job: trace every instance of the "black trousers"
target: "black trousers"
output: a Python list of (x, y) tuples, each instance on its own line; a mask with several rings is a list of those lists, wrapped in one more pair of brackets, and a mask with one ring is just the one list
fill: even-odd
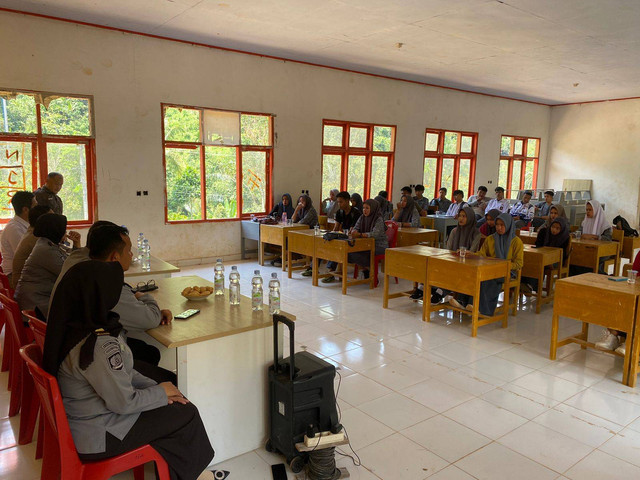
[(196, 480), (213, 459), (214, 453), (198, 411), (192, 403), (184, 405), (176, 403), (170, 405), (141, 413), (138, 419), (122, 441), (107, 432), (106, 441), (106, 451), (98, 454), (80, 455), (82, 461), (93, 461), (113, 457), (147, 444), (151, 445), (162, 456), (169, 466), (171, 480)]
[(157, 348), (138, 339), (127, 337), (127, 343), (132, 352), (134, 360), (134, 369), (143, 375), (159, 383), (166, 382), (170, 382), (177, 386), (177, 378), (175, 374), (170, 371), (158, 366), (160, 359), (160, 352)]

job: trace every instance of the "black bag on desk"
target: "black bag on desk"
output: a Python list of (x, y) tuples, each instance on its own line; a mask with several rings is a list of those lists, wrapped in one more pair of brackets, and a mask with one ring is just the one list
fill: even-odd
[(628, 222), (625, 218), (618, 215), (612, 220), (617, 229), (620, 229), (624, 231), (624, 237), (638, 237), (639, 235), (637, 230), (631, 228)]
[(323, 235), (323, 239), (326, 241), (339, 240), (346, 240), (348, 239), (348, 235), (343, 233), (337, 232), (328, 232)]

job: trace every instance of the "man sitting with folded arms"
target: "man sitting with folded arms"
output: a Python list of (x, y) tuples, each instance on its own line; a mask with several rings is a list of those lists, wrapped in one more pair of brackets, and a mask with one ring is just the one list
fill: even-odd
[(468, 198), (467, 202), (469, 206), (473, 208), (477, 220), (481, 219), (485, 216), (485, 212), (489, 202), (491, 198), (486, 196), (488, 190), (486, 186), (482, 185), (478, 187), (477, 194), (473, 195)]
[[(344, 191), (337, 193), (337, 202), (339, 206), (339, 209), (336, 214), (333, 230), (335, 232), (349, 232), (350, 229), (354, 227), (358, 219), (362, 213), (356, 208), (351, 206), (350, 197), (349, 192)], [(329, 271), (339, 274), (342, 273), (338, 269), (340, 265), (336, 262), (330, 261), (326, 264)], [(322, 279), (322, 283), (332, 283), (336, 278), (332, 275)]]
[(467, 203), (463, 201), (464, 193), (462, 190), (454, 190), (453, 195), (454, 203), (451, 204), (447, 210), (446, 215), (452, 217), (457, 218), (460, 209), (467, 205)]
[(514, 219), (516, 228), (523, 228), (531, 222), (535, 214), (536, 208), (530, 201), (533, 193), (529, 191), (525, 191), (522, 200), (512, 207), (509, 213)]
[(534, 218), (532, 224), (534, 228), (540, 227), (548, 221), (550, 220), (549, 213), (550, 215), (550, 210), (553, 205), (554, 191), (549, 190), (544, 192), (545, 201), (541, 202), (536, 205), (537, 210), (537, 214)]
[(429, 199), (423, 196), (425, 189), (423, 185), (419, 184), (415, 186), (415, 194), (416, 194), (413, 198), (417, 209), (421, 217), (425, 217), (428, 213)]
[(439, 189), (439, 197), (434, 199), (430, 202), (430, 206), (435, 206), (440, 213), (446, 213), (448, 209), (452, 202), (448, 199), (446, 197), (447, 192), (447, 188), (443, 187)]

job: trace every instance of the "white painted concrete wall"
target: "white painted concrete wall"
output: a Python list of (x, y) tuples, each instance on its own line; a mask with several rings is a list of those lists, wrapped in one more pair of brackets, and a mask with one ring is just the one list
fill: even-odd
[[(164, 225), (164, 182), (161, 158), (161, 102), (276, 114), (275, 127), (277, 142), (275, 148), (274, 195), (308, 189), (314, 199), (319, 200), (321, 184), (321, 134), (323, 118), (327, 118), (397, 125), (396, 160), (394, 175), (394, 193), (396, 198), (402, 185), (421, 182), (425, 127), (479, 131), (479, 142), (476, 184), (497, 185), (500, 134), (536, 136), (542, 139), (539, 179), (544, 179), (550, 108), (542, 106), (263, 58), (55, 21), (0, 12), (0, 87), (94, 95), (95, 101), (96, 139), (99, 218), (127, 225), (134, 232), (143, 231), (150, 240), (154, 254), (172, 260), (235, 255), (239, 253), (239, 221), (188, 225)], [(149, 197), (136, 197), (135, 190), (149, 190)]]
[(640, 202), (640, 99), (558, 107), (551, 108), (550, 141), (549, 145), (546, 184), (555, 188), (561, 188), (564, 178), (593, 179), (593, 198), (606, 203), (606, 215), (610, 221), (619, 213), (633, 225), (640, 223), (640, 212), (638, 206)]

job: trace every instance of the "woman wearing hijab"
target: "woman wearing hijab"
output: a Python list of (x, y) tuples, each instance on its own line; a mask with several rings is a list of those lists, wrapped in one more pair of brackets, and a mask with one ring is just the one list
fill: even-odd
[(339, 189), (331, 189), (329, 197), (324, 200), (325, 206), (325, 211), (328, 218), (334, 219), (339, 207), (337, 203), (337, 196), (339, 192)]
[(580, 230), (584, 239), (612, 241), (612, 226), (606, 219), (604, 211), (600, 203), (594, 200), (589, 200), (585, 207), (586, 215), (579, 230)]
[(485, 222), (480, 226), (479, 231), (483, 237), (487, 237), (494, 234), (496, 230), (495, 227), (495, 223), (498, 217), (502, 213), (497, 209), (493, 209), (486, 213), (485, 218)]
[[(380, 206), (378, 202), (372, 199), (368, 199), (363, 205), (363, 213), (358, 219), (351, 233), (352, 238), (374, 238), (375, 242), (375, 255), (383, 255), (388, 247), (388, 241), (386, 233), (386, 226), (382, 218)], [(369, 278), (370, 256), (369, 252), (356, 252), (348, 254), (348, 262), (357, 264), (363, 268), (363, 274), (365, 278)]]
[(414, 202), (413, 198), (409, 195), (403, 195), (399, 204), (399, 207), (393, 218), (395, 222), (399, 223), (401, 227), (412, 227), (417, 228), (420, 224), (420, 216)]
[(292, 216), (292, 223), (307, 225), (311, 228), (315, 227), (318, 223), (318, 216), (316, 211), (309, 196), (305, 194), (300, 196), (295, 210)]
[(386, 194), (386, 192), (382, 191), (374, 198), (379, 204), (381, 208), (381, 214), (384, 221), (392, 219), (393, 214), (393, 207), (391, 203), (382, 194), (382, 193)]
[(269, 215), (274, 217), (276, 220), (280, 221), (284, 213), (286, 213), (288, 219), (292, 218), (294, 211), (292, 204), (292, 199), (290, 194), (286, 193), (282, 195), (281, 202), (274, 206), (272, 210)]
[(39, 217), (34, 228), (34, 235), (37, 239), (35, 246), (26, 261), (15, 291), (15, 298), (22, 310), (33, 310), (37, 307), (46, 316), (49, 302), (53, 287), (60, 273), (62, 266), (68, 255), (60, 246), (66, 234), (67, 217), (53, 213), (48, 213)]
[(545, 228), (549, 228), (552, 221), (559, 217), (563, 218), (568, 222), (568, 218), (566, 215), (565, 210), (563, 206), (559, 204), (552, 204), (549, 208), (548, 217), (545, 221), (540, 227), (539, 231)]
[[(565, 266), (568, 260), (571, 247), (570, 234), (570, 229), (568, 221), (564, 218), (557, 215), (550, 220), (550, 227), (542, 227), (538, 233), (535, 243), (536, 247), (551, 247), (563, 249), (563, 257)], [(522, 293), (530, 294), (538, 289), (538, 279), (527, 277), (522, 277), (521, 284), (521, 289)], [(552, 214), (550, 210), (550, 218)]]
[(76, 265), (67, 272), (58, 286), (48, 321), (43, 354), (43, 369), (57, 377), (72, 435), (80, 458), (84, 461), (92, 461), (112, 457), (149, 443), (168, 463), (172, 480), (195, 480), (215, 456), (197, 409), (169, 381), (159, 384), (133, 370), (133, 356), (123, 336), (118, 314), (111, 311), (119, 301), (125, 273), (118, 262), (103, 262), (91, 260)]
[[(511, 277), (515, 278), (523, 265), (523, 254), (524, 248), (521, 239), (515, 235), (515, 227), (513, 219), (508, 213), (501, 213), (496, 220), (496, 233), (486, 238), (479, 252), (483, 256), (511, 260)], [(504, 280), (500, 279), (494, 279), (481, 282), (479, 305), (479, 313), (486, 316), (493, 316), (495, 311)], [(467, 295), (459, 295), (457, 299), (452, 298), (449, 303), (457, 308), (471, 310), (471, 303), (473, 298)]]
[(356, 193), (352, 193), (354, 194), (351, 194), (351, 203), (352, 207), (356, 208), (358, 211), (363, 212), (363, 204), (364, 206), (363, 200), (360, 194)]

